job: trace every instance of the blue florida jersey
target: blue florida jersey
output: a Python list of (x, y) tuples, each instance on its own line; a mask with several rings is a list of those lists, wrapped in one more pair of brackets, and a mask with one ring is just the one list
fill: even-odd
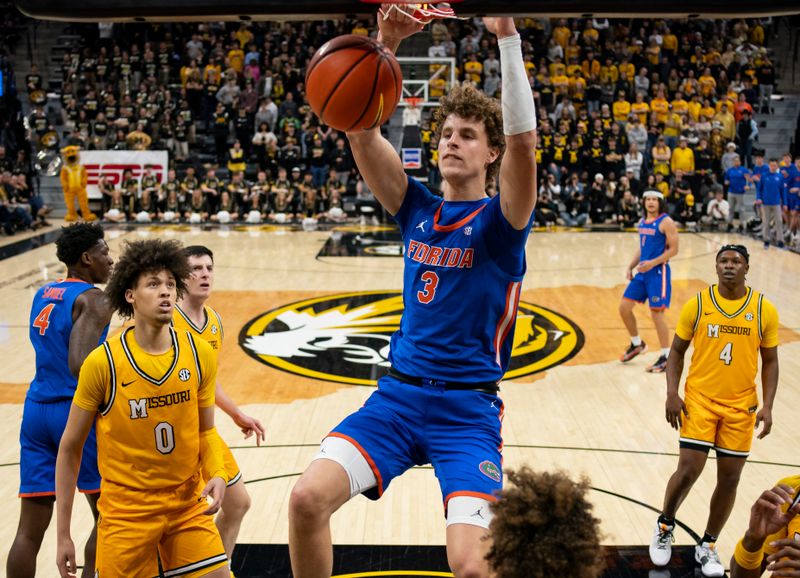
[(666, 248), (666, 235), (660, 231), (660, 226), (663, 220), (669, 216), (665, 213), (663, 213), (650, 222), (643, 218), (637, 226), (640, 238), (640, 248), (641, 252), (640, 261), (651, 260), (656, 258), (662, 255)]
[[(30, 316), (29, 336), (35, 352), (36, 366), (36, 373), (27, 393), (27, 398), (36, 402), (45, 403), (72, 399), (77, 385), (77, 378), (70, 372), (68, 360), (70, 335), (73, 327), (73, 307), (75, 300), (82, 294), (95, 286), (77, 279), (66, 279), (50, 283), (40, 288), (34, 296)], [(107, 325), (99, 341), (104, 342), (108, 329)]]
[(511, 354), (521, 282), (525, 272), (525, 246), (529, 229), (515, 230), (502, 214), (499, 196), (473, 201), (446, 202), (410, 177), (404, 203), (394, 218), (400, 227), (404, 245), (403, 313), (399, 329), (392, 338), (389, 358), (393, 367), (404, 374), (445, 381), (474, 382), (499, 381), (505, 373)]

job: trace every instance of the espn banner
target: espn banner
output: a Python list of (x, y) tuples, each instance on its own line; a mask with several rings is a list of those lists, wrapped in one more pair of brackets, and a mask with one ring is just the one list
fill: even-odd
[(159, 183), (167, 180), (169, 156), (167, 151), (132, 151), (102, 150), (100, 151), (80, 151), (80, 157), (81, 163), (87, 170), (88, 183), (87, 190), (90, 199), (101, 199), (101, 194), (97, 186), (101, 174), (106, 174), (110, 181), (117, 187), (121, 185), (125, 170), (131, 170), (133, 178), (140, 180), (146, 166), (150, 165)]

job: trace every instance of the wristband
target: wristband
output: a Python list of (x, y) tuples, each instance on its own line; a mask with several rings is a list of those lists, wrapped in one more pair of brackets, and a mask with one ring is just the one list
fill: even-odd
[(200, 433), (200, 445), (199, 443), (201, 467), (203, 476), (207, 482), (214, 477), (220, 477), (227, 483), (228, 481), (224, 466), (222, 444), (222, 442), (215, 428), (213, 427)]
[(762, 564), (763, 556), (763, 547), (756, 552), (751, 552), (745, 549), (742, 538), (735, 547), (734, 558), (737, 564), (743, 569), (752, 570), (760, 569)]

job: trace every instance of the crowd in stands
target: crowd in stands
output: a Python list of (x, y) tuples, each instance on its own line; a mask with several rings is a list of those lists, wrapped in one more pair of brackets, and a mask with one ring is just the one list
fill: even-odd
[[(539, 134), (537, 150), (541, 194), (536, 216), (538, 225), (633, 224), (640, 213), (640, 194), (648, 185), (664, 192), (671, 215), (679, 222), (717, 224), (733, 217), (715, 200), (720, 187), (728, 198), (735, 158), (749, 171), (745, 186), (761, 189), (761, 167), (770, 165), (758, 147), (754, 111), (769, 113), (776, 72), (766, 45), (772, 23), (758, 20), (684, 20), (526, 19), (519, 22), (526, 65), (538, 108)], [(65, 53), (61, 70), (62, 119), (53, 120), (43, 106), (35, 106), (29, 121), (34, 141), (52, 133), (54, 123), (63, 122), (68, 138), (88, 149), (168, 149), (179, 184), (176, 215), (197, 214), (210, 220), (224, 204), (232, 218), (325, 217), (348, 197), (372, 198), (356, 170), (344, 135), (320, 124), (305, 101), (304, 68), (319, 45), (342, 33), (369, 34), (369, 21), (344, 20), (307, 23), (234, 23), (79, 26), (84, 43)], [(468, 80), (491, 95), (500, 96), (499, 63), (495, 36), (484, 33), (480, 19), (434, 21), (428, 28), (431, 40), (428, 56), (454, 56), (459, 80)], [(107, 192), (103, 208), (114, 202), (127, 220), (146, 213), (162, 219), (170, 192), (166, 181), (142, 198), (144, 187)], [(437, 186), (435, 126), (425, 116), (420, 128), (432, 185)], [(432, 97), (447, 91), (448, 74), (441, 74), (429, 82)], [(778, 159), (787, 196), (791, 159)], [(28, 79), (29, 90), (36, 90), (44, 80), (35, 70)]]
[(35, 229), (47, 224), (44, 218), (49, 211), (35, 190), (34, 181), (34, 173), (31, 163), (31, 149), (26, 132), (22, 104), (18, 96), (17, 81), (9, 57), (16, 49), (22, 39), (26, 20), (16, 10), (11, 3), (0, 3), (0, 227), (7, 234), (12, 234), (18, 230)]

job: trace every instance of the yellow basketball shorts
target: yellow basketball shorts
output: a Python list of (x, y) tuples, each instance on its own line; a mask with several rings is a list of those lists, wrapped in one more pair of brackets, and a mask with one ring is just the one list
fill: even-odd
[(241, 480), (242, 476), (239, 466), (226, 442), (220, 437), (221, 446), (223, 450), (223, 461), (227, 479), (228, 479), (227, 486), (229, 487)]
[(688, 391), (684, 400), (689, 416), (683, 416), (683, 422), (680, 431), (680, 447), (685, 448), (697, 449), (707, 451), (713, 447), (719, 456), (748, 457), (752, 442), (756, 416), (754, 411), (734, 407), (718, 403), (698, 393)]
[(136, 491), (103, 481), (99, 502), (100, 518), (98, 522), (96, 565), (98, 578), (127, 576), (147, 578), (159, 576), (158, 561), (160, 556), (164, 578), (176, 576), (192, 578), (199, 577), (227, 564), (227, 559), (221, 539), (211, 516), (202, 513), (207, 507), (206, 499), (200, 499), (200, 493), (205, 485), (199, 473), (180, 486), (160, 490)]

